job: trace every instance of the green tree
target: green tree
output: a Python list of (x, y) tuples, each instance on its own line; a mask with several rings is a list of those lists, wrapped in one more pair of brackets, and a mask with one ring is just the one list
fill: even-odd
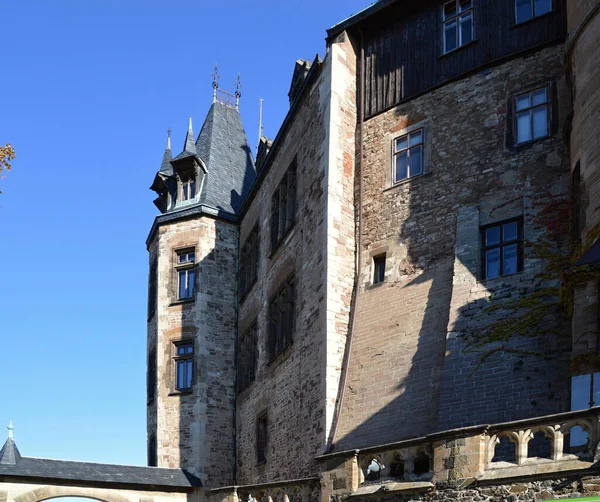
[(16, 158), (15, 152), (11, 144), (8, 143), (4, 146), (0, 146), (0, 178), (2, 179), (5, 177), (4, 174), (5, 171), (11, 171), (11, 162)]

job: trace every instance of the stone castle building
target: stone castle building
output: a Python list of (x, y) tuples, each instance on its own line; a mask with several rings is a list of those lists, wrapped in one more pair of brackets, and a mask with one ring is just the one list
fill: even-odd
[(325, 57), (296, 61), (289, 93), (291, 107), (275, 139), (262, 138), (254, 160), (234, 96), (215, 89), (215, 97), (197, 138), (190, 123), (182, 152), (173, 157), (170, 140), (152, 186), (160, 212), (149, 233), (148, 370), (148, 461), (151, 466), (186, 469), (202, 481), (201, 497), (228, 502), (252, 498), (336, 500), (343, 497), (454, 500), (532, 500), (600, 493), (596, 449), (600, 436), (599, 262), (600, 258), (600, 0), (382, 0), (328, 30)]

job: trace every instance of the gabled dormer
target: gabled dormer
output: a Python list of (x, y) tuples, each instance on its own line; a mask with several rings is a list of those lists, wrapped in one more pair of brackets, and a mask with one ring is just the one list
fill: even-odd
[(169, 136), (160, 171), (156, 175), (153, 183), (150, 188), (158, 194), (158, 198), (153, 202), (163, 214), (167, 212), (193, 205), (199, 201), (204, 179), (207, 172), (204, 162), (199, 158), (195, 143), (191, 117), (190, 118), (183, 151), (172, 159), (170, 140)]
[(170, 131), (169, 131), (166, 148), (164, 154), (160, 170), (156, 175), (150, 189), (156, 192), (159, 196), (153, 201), (157, 208), (163, 213), (167, 212), (170, 208), (171, 203), (174, 199), (176, 192), (176, 182), (171, 164), (172, 157)]
[(179, 208), (194, 204), (200, 200), (200, 195), (202, 190), (204, 178), (207, 172), (205, 164), (200, 158), (197, 151), (192, 126), (192, 119), (190, 118), (183, 151), (170, 162), (172, 166), (177, 185), (176, 190), (176, 195), (174, 207)]

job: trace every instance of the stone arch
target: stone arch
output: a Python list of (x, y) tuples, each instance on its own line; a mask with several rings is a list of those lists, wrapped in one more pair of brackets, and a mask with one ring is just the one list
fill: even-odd
[(50, 485), (36, 488), (28, 492), (26, 492), (14, 497), (14, 502), (38, 502), (61, 497), (73, 497), (88, 498), (104, 502), (131, 502), (129, 499), (118, 493), (115, 490), (94, 488), (66, 486), (54, 486)]

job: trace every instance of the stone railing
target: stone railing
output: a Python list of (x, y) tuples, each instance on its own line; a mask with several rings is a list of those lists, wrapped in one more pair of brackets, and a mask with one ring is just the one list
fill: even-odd
[(320, 477), (302, 479), (251, 485), (225, 487), (207, 491), (207, 494), (209, 502), (319, 502), (321, 497), (320, 490)]
[(519, 475), (587, 468), (594, 462), (596, 449), (600, 440), (600, 409), (593, 409), (492, 426), (488, 427), (484, 434), (484, 477), (506, 476), (505, 470), (510, 470), (510, 474)]
[(570, 471), (587, 470), (593, 467), (600, 438), (600, 406), (591, 409), (492, 425), (487, 424), (431, 434), (420, 438), (358, 450), (346, 451), (324, 455), (318, 458), (323, 462), (322, 492), (329, 496), (346, 495), (364, 495), (377, 492), (400, 491), (426, 491), (439, 484), (444, 485), (466, 481), (473, 483), (530, 476), (541, 476)]

